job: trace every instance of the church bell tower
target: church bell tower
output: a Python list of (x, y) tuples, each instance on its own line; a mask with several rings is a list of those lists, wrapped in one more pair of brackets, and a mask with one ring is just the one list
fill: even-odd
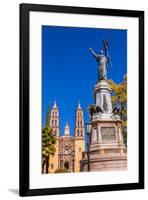
[(51, 110), (50, 115), (50, 127), (51, 127), (53, 131), (56, 136), (56, 151), (53, 157), (51, 156), (50, 155), (49, 162), (49, 172), (55, 172), (56, 169), (58, 169), (58, 158), (59, 142), (59, 111), (55, 100), (54, 103), (54, 104)]
[(85, 147), (84, 130), (84, 120), (83, 111), (81, 107), (80, 103), (79, 101), (78, 106), (76, 111), (75, 124), (75, 136), (74, 134), (75, 138), (75, 172), (79, 172), (80, 170), (80, 161), (82, 158), (82, 152), (85, 151)]
[(58, 108), (56, 104), (56, 101), (54, 101), (54, 104), (52, 110), (51, 108), (50, 119), (50, 128), (51, 126), (56, 136), (59, 137), (59, 112)]

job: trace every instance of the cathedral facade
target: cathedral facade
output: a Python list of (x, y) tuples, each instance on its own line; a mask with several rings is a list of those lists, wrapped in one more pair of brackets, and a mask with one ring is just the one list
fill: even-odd
[(53, 173), (58, 169), (66, 169), (67, 172), (79, 172), (80, 170), (80, 161), (82, 158), (82, 154), (85, 150), (85, 140), (84, 121), (83, 111), (79, 102), (76, 110), (75, 121), (74, 136), (72, 136), (70, 132), (70, 128), (67, 121), (65, 126), (64, 133), (65, 134), (60, 133), (59, 121), (59, 117), (60, 117), (58, 108), (56, 104), (56, 102), (54, 102), (54, 104), (51, 110), (50, 115), (50, 126), (53, 130), (56, 135), (57, 142), (56, 145), (56, 151), (54, 156), (49, 158), (49, 173)]

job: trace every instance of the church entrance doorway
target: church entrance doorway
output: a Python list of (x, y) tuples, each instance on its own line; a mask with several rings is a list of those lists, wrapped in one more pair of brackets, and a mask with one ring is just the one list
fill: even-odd
[(69, 162), (66, 161), (64, 164), (64, 168), (67, 170), (69, 170)]

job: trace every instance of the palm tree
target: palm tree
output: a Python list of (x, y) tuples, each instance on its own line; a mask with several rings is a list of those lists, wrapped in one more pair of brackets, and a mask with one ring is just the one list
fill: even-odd
[(54, 155), (56, 151), (56, 146), (55, 148), (56, 142), (56, 137), (53, 132), (51, 128), (48, 126), (46, 126), (46, 127), (42, 129), (42, 173), (44, 173), (44, 169), (46, 165), (46, 169), (45, 172), (48, 173), (49, 164), (49, 160), (50, 156), (54, 156)]
[(49, 160), (50, 156), (54, 156), (54, 155), (56, 151), (56, 137), (53, 131), (50, 126), (50, 107), (48, 102), (48, 108), (46, 116), (46, 124), (44, 128), (42, 130), (42, 173), (44, 173), (44, 169), (46, 165), (46, 169), (45, 172), (48, 173), (49, 164)]

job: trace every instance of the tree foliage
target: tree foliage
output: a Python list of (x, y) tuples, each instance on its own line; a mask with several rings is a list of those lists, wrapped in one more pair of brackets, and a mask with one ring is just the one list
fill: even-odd
[(50, 126), (50, 104), (48, 102), (48, 107), (46, 115), (46, 126)]
[(44, 166), (46, 166), (46, 173), (48, 173), (49, 161), (50, 156), (54, 156), (54, 155), (56, 151), (56, 137), (53, 132), (51, 128), (48, 126), (46, 126), (46, 127), (42, 129), (42, 173), (44, 170)]
[(50, 126), (50, 113), (49, 106), (48, 104), (48, 108), (46, 116), (46, 125), (42, 130), (42, 173), (44, 173), (44, 168), (46, 165), (46, 173), (48, 173), (49, 161), (50, 156), (54, 156), (54, 155), (56, 151), (56, 136), (53, 131), (51, 127)]
[(109, 80), (108, 82), (111, 87), (112, 91), (111, 96), (113, 108), (116, 107), (118, 109), (119, 113), (118, 113), (120, 116), (123, 123), (122, 122), (122, 127), (124, 139), (125, 144), (127, 141), (127, 75), (124, 75), (123, 80), (124, 81), (118, 84), (116, 84), (113, 80)]
[(43, 127), (42, 134), (42, 157), (48, 157), (46, 156), (51, 155), (53, 156), (55, 152), (56, 148), (55, 147), (56, 141), (56, 137), (53, 133), (52, 129), (48, 126), (47, 125), (44, 129)]

